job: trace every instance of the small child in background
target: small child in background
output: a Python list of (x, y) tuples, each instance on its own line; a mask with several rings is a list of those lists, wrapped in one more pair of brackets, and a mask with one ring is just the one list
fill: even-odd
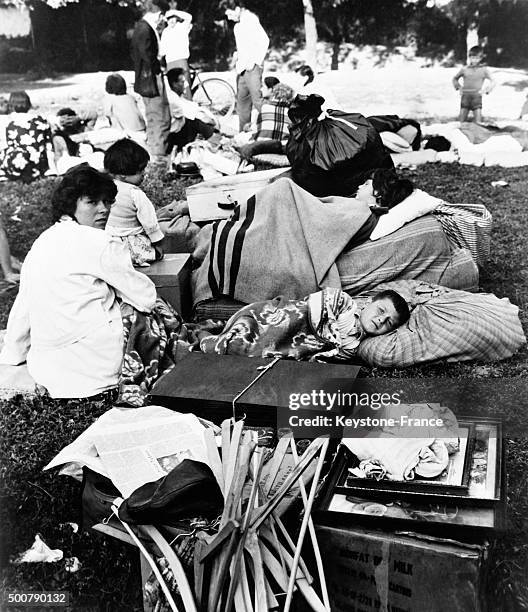
[(110, 212), (106, 227), (107, 233), (120, 238), (127, 243), (131, 255), (133, 266), (145, 266), (164, 257), (161, 242), (164, 236), (159, 226), (154, 207), (151, 201), (139, 187), (143, 180), (146, 167), (150, 157), (147, 151), (133, 140), (127, 139), (122, 139), (113, 144), (106, 152), (104, 158), (104, 168), (113, 175), (117, 190), (116, 198)]
[[(469, 50), (468, 57), (468, 65), (460, 69), (453, 79), (453, 85), (455, 89), (461, 92), (461, 106), (459, 120), (461, 123), (467, 121), (469, 111), (473, 112), (474, 119), (476, 123), (482, 123), (482, 94), (488, 94), (493, 88), (495, 83), (487, 66), (482, 64), (483, 55), (481, 47), (475, 46)], [(460, 78), (464, 79), (461, 87), (460, 85)], [(488, 81), (488, 86), (483, 86), (486, 80)]]
[(146, 143), (146, 126), (145, 121), (139, 110), (136, 99), (131, 94), (127, 94), (127, 87), (125, 79), (119, 74), (115, 73), (107, 77), (105, 85), (107, 96), (104, 103), (104, 114), (109, 120), (112, 127), (123, 130), (127, 136), (140, 143)]

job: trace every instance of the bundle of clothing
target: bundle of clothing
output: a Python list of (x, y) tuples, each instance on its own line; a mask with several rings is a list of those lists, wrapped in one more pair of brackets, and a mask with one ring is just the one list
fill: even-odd
[(401, 417), (405, 416), (413, 424), (415, 419), (440, 420), (445, 424), (441, 427), (430, 428), (405, 425), (397, 425), (393, 427), (381, 427), (369, 432), (365, 437), (346, 437), (346, 431), (342, 444), (355, 455), (359, 462), (359, 466), (349, 469), (350, 474), (357, 477), (400, 481), (418, 478), (433, 478), (439, 476), (447, 468), (450, 455), (458, 451), (460, 447), (457, 420), (448, 408), (433, 407), (427, 404), (414, 404), (410, 405), (386, 406), (383, 414), (376, 414), (377, 418), (392, 418), (398, 423), (402, 422)]

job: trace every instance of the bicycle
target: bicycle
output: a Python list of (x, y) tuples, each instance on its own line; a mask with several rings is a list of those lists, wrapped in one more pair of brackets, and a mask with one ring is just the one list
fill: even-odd
[(212, 114), (218, 117), (227, 118), (231, 116), (235, 108), (236, 100), (236, 96), (234, 88), (226, 81), (219, 77), (207, 77), (202, 79), (198, 70), (189, 65), (191, 95), (194, 102), (209, 109)]

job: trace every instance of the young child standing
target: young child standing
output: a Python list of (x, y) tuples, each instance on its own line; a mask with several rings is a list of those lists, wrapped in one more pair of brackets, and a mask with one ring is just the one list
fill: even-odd
[(108, 233), (126, 242), (130, 251), (132, 262), (135, 266), (145, 266), (163, 257), (161, 242), (164, 236), (159, 226), (154, 207), (151, 201), (139, 187), (143, 180), (146, 167), (150, 157), (147, 151), (133, 140), (123, 139), (113, 144), (106, 152), (104, 158), (104, 167), (114, 178), (117, 189), (117, 194), (105, 228)]
[[(461, 106), (459, 120), (461, 123), (467, 121), (469, 111), (473, 112), (474, 119), (476, 123), (482, 123), (482, 94), (488, 94), (493, 88), (495, 83), (487, 66), (482, 64), (483, 55), (481, 47), (475, 46), (469, 50), (468, 57), (468, 65), (460, 69), (453, 79), (453, 85), (455, 89), (461, 92)], [(463, 78), (463, 83), (461, 87), (459, 78)], [(488, 86), (483, 86), (486, 80), (488, 81)]]

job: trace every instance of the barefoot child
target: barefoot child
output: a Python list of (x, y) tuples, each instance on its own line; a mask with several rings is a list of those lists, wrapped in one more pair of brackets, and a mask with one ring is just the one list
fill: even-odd
[[(467, 121), (469, 111), (473, 112), (474, 119), (476, 123), (482, 123), (482, 93), (488, 94), (493, 88), (495, 83), (487, 66), (481, 64), (483, 57), (481, 48), (478, 45), (469, 49), (468, 60), (468, 65), (460, 69), (453, 79), (453, 85), (455, 89), (461, 92), (461, 106), (459, 120), (461, 123)], [(461, 87), (460, 85), (460, 78), (464, 79)], [(488, 81), (488, 86), (483, 86), (486, 80)]]
[(104, 162), (104, 167), (114, 178), (117, 189), (115, 202), (111, 209), (105, 230), (110, 234), (120, 238), (127, 243), (132, 259), (132, 263), (136, 266), (145, 266), (163, 257), (161, 242), (164, 236), (159, 226), (154, 207), (151, 201), (139, 187), (143, 181), (145, 169), (150, 158), (148, 152), (134, 141), (127, 139), (122, 139), (113, 144), (105, 153)]

